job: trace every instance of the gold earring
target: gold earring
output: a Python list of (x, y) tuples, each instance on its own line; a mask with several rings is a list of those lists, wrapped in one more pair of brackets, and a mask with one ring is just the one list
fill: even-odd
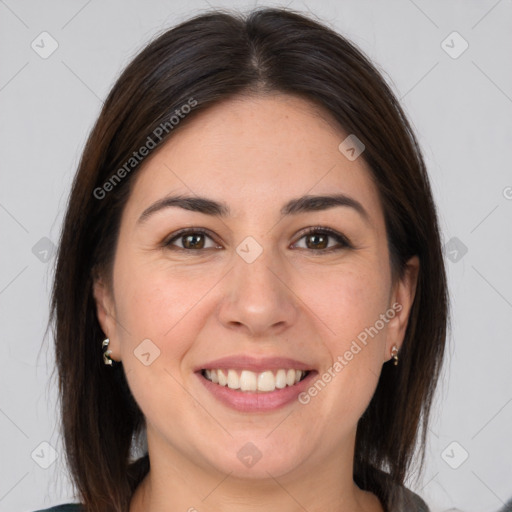
[(391, 352), (392, 357), (394, 360), (394, 364), (395, 366), (398, 365), (398, 349), (396, 345), (394, 345)]
[(103, 355), (103, 360), (105, 365), (108, 365), (113, 366), (113, 364), (114, 360), (109, 355), (113, 352), (109, 349), (104, 351), (105, 347), (108, 347), (110, 341), (107, 337), (102, 343), (102, 349), (104, 350)]

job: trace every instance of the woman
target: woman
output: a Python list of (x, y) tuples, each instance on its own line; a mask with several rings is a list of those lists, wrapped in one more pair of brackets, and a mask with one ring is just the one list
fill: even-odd
[(52, 303), (65, 447), (79, 503), (58, 510), (153, 512), (159, 510), (218, 511), (273, 510), (428, 511), (423, 499), (403, 486), (417, 452), (422, 464), (430, 408), (442, 362), (448, 317), (447, 288), (436, 212), (424, 163), (413, 132), (395, 97), (367, 58), (343, 37), (313, 20), (287, 10), (263, 8), (246, 16), (216, 11), (193, 18), (161, 35), (136, 57), (116, 82), (90, 135), (73, 186), (61, 236)]

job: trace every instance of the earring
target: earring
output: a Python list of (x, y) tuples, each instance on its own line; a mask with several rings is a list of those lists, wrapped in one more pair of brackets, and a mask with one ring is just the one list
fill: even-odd
[(394, 360), (394, 364), (395, 366), (398, 365), (398, 349), (396, 345), (394, 345), (391, 352), (392, 357)]
[(110, 341), (107, 337), (102, 343), (102, 349), (104, 350), (103, 355), (103, 360), (105, 365), (108, 365), (113, 366), (113, 364), (114, 360), (109, 355), (113, 352), (109, 349), (104, 351), (105, 347), (108, 347)]

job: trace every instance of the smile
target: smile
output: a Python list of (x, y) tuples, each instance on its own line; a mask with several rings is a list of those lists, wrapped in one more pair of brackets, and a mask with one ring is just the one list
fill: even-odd
[(318, 372), (311, 363), (286, 357), (276, 356), (259, 357), (246, 354), (238, 354), (203, 362), (196, 366), (193, 370), (199, 381), (209, 395), (228, 408), (245, 413), (260, 413), (271, 412), (287, 406), (298, 404), (297, 397), (311, 384)]
[(288, 369), (266, 370), (258, 373), (250, 370), (220, 369), (203, 369), (201, 373), (205, 379), (217, 385), (241, 392), (257, 392), (266, 393), (293, 386), (305, 378), (310, 372), (296, 369)]

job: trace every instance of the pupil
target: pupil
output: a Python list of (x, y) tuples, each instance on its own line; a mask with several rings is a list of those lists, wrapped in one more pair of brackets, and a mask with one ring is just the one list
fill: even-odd
[[(325, 243), (326, 237), (323, 235), (322, 235), (312, 234), (314, 235), (310, 235), (310, 240), (316, 240), (320, 239), (322, 241), (319, 243), (323, 246), (320, 248), (325, 248)], [(319, 246), (317, 242), (314, 242), (314, 243), (313, 247), (317, 247)], [(322, 242), (323, 239), (323, 244)]]
[(188, 248), (192, 248), (190, 247), (191, 245), (193, 249), (195, 247), (202, 244), (198, 244), (197, 239), (203, 235), (200, 234), (198, 235), (188, 235), (185, 237), (186, 243), (183, 245)]

